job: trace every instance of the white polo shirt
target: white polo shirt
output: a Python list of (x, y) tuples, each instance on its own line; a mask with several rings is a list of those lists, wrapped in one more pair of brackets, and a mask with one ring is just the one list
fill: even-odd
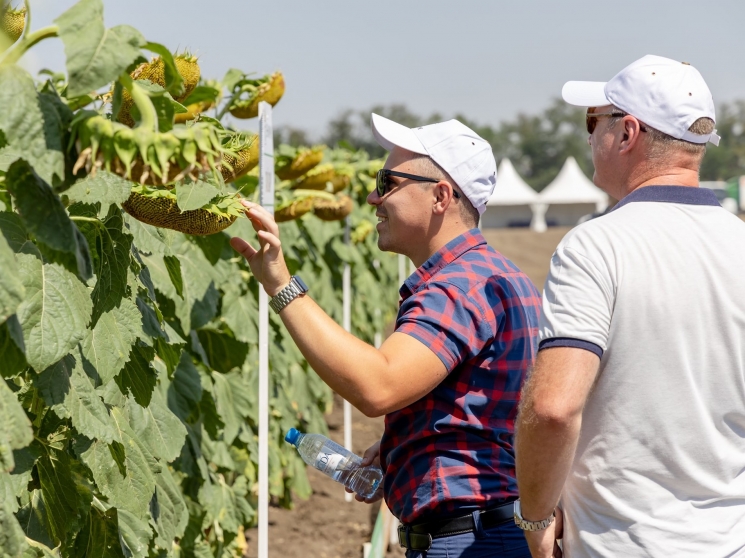
[(672, 186), (652, 186), (638, 189), (622, 200), (611, 213), (579, 226), (566, 235), (554, 254), (544, 292), (540, 348), (571, 345), (593, 351), (601, 357), (599, 373), (584, 410), (577, 453), (561, 499), (565, 518), (565, 557), (620, 557), (709, 558), (745, 556), (745, 223), (721, 208), (711, 190)]

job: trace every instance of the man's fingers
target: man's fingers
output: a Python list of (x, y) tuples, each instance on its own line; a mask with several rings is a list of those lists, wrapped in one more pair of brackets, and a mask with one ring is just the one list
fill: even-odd
[(246, 200), (242, 200), (242, 204), (247, 209), (246, 214), (254, 226), (258, 230), (263, 229), (277, 236), (279, 235), (279, 230), (273, 215), (260, 205), (250, 202)]
[(259, 230), (257, 236), (264, 242), (261, 244), (267, 244), (274, 248), (280, 249), (281, 245), (281, 240), (275, 235), (268, 231)]
[(247, 259), (253, 257), (257, 252), (251, 245), (242, 239), (237, 237), (230, 238), (230, 243), (231, 247)]

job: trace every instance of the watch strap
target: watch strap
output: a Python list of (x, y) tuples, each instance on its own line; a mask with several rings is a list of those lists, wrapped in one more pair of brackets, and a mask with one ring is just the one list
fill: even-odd
[(273, 297), (269, 300), (269, 305), (272, 309), (277, 314), (293, 300), (299, 296), (305, 294), (308, 290), (308, 288), (299, 276), (292, 276), (289, 284)]
[(539, 521), (530, 521), (523, 519), (521, 512), (520, 501), (516, 500), (514, 503), (514, 522), (519, 528), (525, 531), (538, 531), (543, 530), (552, 524), (555, 518), (555, 511), (546, 519)]

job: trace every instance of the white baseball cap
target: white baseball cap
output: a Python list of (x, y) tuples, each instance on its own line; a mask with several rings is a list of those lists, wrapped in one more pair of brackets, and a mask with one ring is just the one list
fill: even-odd
[(563, 87), (562, 96), (566, 102), (576, 106), (597, 107), (611, 104), (656, 129), (675, 138), (698, 144), (711, 143), (718, 146), (720, 138), (716, 133), (701, 135), (691, 133), (688, 129), (699, 118), (706, 117), (715, 121), (715, 108), (711, 92), (700, 73), (691, 64), (653, 55), (647, 55), (626, 67), (608, 82), (569, 81)]
[(497, 172), (496, 162), (490, 144), (469, 128), (455, 119), (443, 122), (415, 128), (409, 128), (373, 113), (372, 118), (372, 128), (375, 139), (383, 148), (389, 151), (394, 147), (399, 147), (412, 152), (428, 156), (450, 175), (460, 189), (481, 215), (485, 210), (487, 201), (495, 188)]

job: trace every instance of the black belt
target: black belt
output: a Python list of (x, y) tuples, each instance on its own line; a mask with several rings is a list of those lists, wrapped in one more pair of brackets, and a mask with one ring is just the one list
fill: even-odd
[[(476, 528), (472, 514), (462, 516), (446, 520), (398, 526), (398, 537), (400, 546), (407, 549), (423, 552), (430, 551), (432, 540), (453, 535), (473, 532)], [(480, 521), (483, 529), (486, 530), (513, 519), (514, 499), (494, 508), (480, 512)]]

